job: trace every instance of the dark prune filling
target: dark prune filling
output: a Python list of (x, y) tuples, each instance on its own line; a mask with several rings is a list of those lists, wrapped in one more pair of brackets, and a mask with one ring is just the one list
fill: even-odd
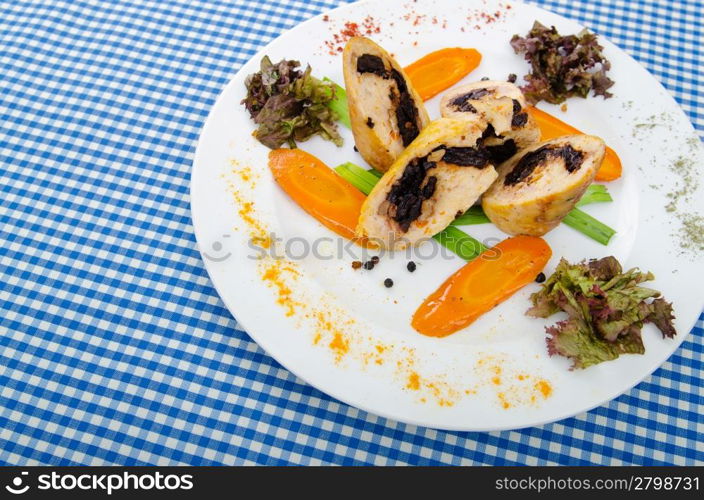
[(367, 54), (362, 54), (357, 60), (357, 73), (372, 73), (385, 78), (387, 77), (387, 72), (382, 59), (378, 56)]
[(393, 185), (386, 198), (393, 206), (389, 213), (393, 220), (397, 222), (403, 232), (408, 231), (410, 224), (420, 216), (423, 201), (433, 196), (438, 178), (431, 176), (425, 186), (421, 187), (425, 180), (428, 171), (436, 167), (436, 162), (428, 161), (427, 157), (415, 158), (407, 165), (400, 179)]
[(418, 125), (418, 111), (409, 92), (404, 78), (396, 69), (391, 69), (391, 76), (396, 83), (398, 90), (398, 102), (393, 102), (396, 106), (396, 118), (403, 145), (407, 146), (419, 135), (420, 131)]
[(512, 109), (514, 116), (522, 110), (522, 107), (519, 101), (515, 99), (512, 99)]
[(498, 137), (492, 124), (490, 123), (489, 123), (482, 134), (481, 140), (482, 139), (483, 140), (492, 137)]
[(551, 158), (563, 158), (565, 169), (571, 173), (579, 169), (582, 163), (584, 154), (580, 151), (574, 149), (570, 144), (562, 146), (546, 145), (523, 156), (505, 178), (504, 185), (509, 186), (514, 185), (527, 179), (537, 167), (546, 161)]
[(519, 128), (525, 125), (528, 120), (528, 116), (526, 112), (521, 112), (522, 108), (520, 103), (517, 99), (513, 99), (513, 113), (511, 125), (514, 127)]
[[(514, 139), (508, 139), (502, 143), (488, 146), (484, 146), (488, 152), (491, 163), (495, 165), (502, 163), (514, 155), (518, 149)], [(494, 127), (490, 124), (488, 124), (482, 135), (481, 140), (482, 144), (487, 138), (504, 138), (496, 135)]]
[[(407, 232), (410, 226), (421, 214), (423, 201), (430, 198), (434, 195), (437, 185), (437, 177), (428, 175), (428, 171), (436, 167), (437, 163), (428, 159), (430, 155), (411, 160), (405, 169), (400, 179), (393, 185), (386, 198), (392, 206), (387, 214), (398, 223), (402, 231)], [(448, 147), (441, 145), (434, 149), (433, 152), (444, 150), (443, 162), (460, 166), (483, 168), (491, 163), (489, 150), (481, 145), (474, 147)]]
[(437, 182), (437, 178), (434, 176), (430, 176), (422, 190), (422, 194), (424, 199), (430, 199), (433, 195), (435, 191)]
[(420, 133), (418, 122), (419, 114), (404, 78), (397, 70), (393, 69), (387, 70), (382, 59), (378, 56), (368, 54), (364, 54), (357, 58), (357, 73), (371, 73), (385, 79), (393, 79), (399, 92), (392, 91), (389, 96), (395, 108), (395, 114), (400, 135), (404, 146), (408, 146)]
[[(464, 112), (468, 112), (477, 113), (476, 108), (468, 101), (477, 100), (493, 91), (486, 89), (476, 89), (474, 90), (456, 97), (449, 102), (457, 111)], [(514, 127), (519, 128), (525, 125), (528, 119), (527, 113), (523, 112), (520, 102), (516, 99), (512, 99), (513, 106), (512, 125)]]
[(518, 128), (522, 127), (527, 123), (528, 119), (528, 115), (524, 112), (525, 113), (520, 113), (513, 116), (511, 124), (513, 128), (514, 127)]
[(576, 150), (570, 145), (566, 145), (561, 148), (560, 155), (565, 161), (565, 168), (571, 173), (577, 170), (581, 167), (583, 160), (584, 155), (583, 152)]
[(481, 88), (479, 89), (475, 89), (467, 93), (458, 96), (451, 100), (450, 104), (458, 111), (463, 112), (468, 112), (477, 113), (476, 108), (468, 101), (477, 100), (493, 91), (485, 88)]
[(515, 141), (512, 139), (510, 139), (501, 144), (490, 146), (485, 146), (489, 154), (491, 162), (497, 165), (505, 161), (514, 155), (517, 151), (517, 147)]
[(456, 98), (451, 101), (451, 105), (458, 111), (462, 112), (466, 112), (477, 113), (476, 108), (467, 100), (465, 100), (464, 95)]
[(482, 168), (488, 165), (491, 160), (491, 156), (486, 147), (480, 145), (476, 147), (457, 147), (445, 148), (445, 153), (442, 159), (443, 162), (461, 166), (469, 166)]

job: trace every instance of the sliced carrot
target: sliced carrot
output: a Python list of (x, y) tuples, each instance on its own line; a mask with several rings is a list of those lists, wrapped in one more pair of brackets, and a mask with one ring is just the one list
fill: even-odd
[(366, 196), (314, 156), (299, 149), (276, 149), (269, 152), (269, 167), (277, 183), (299, 206), (325, 226), (341, 236), (358, 242), (354, 231)]
[[(546, 112), (534, 107), (528, 107), (527, 111), (536, 121), (541, 131), (541, 140), (549, 140), (566, 135), (575, 134), (581, 134), (582, 132), (570, 125), (562, 121)], [(620, 159), (614, 150), (607, 146), (603, 162), (596, 176), (596, 181), (611, 181), (619, 178), (622, 173), (622, 165)]]
[(435, 337), (443, 337), (453, 333), (467, 326), (536, 278), (552, 255), (551, 249), (543, 239), (530, 236), (516, 236), (504, 240), (464, 266), (449, 278), (423, 302), (412, 317), (412, 327), (422, 334)]
[(423, 100), (427, 100), (455, 84), (479, 65), (482, 57), (476, 49), (454, 48), (446, 48), (427, 54), (404, 69), (412, 84)]

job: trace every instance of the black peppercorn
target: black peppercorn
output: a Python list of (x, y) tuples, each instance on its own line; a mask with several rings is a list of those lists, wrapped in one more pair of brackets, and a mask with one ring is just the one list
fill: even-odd
[(542, 283), (546, 281), (546, 275), (542, 272), (540, 272), (537, 276), (535, 280), (538, 283)]
[(407, 265), (407, 269), (409, 272), (413, 272), (415, 271), (417, 266), (416, 265), (414, 261), (409, 261)]
[(387, 288), (391, 288), (393, 285), (394, 284), (392, 279), (388, 278), (387, 277), (384, 281), (384, 286)]

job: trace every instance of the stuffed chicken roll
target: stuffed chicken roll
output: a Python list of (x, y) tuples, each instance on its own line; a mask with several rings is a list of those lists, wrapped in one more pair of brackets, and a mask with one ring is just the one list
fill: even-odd
[(343, 70), (352, 129), (356, 147), (366, 162), (381, 172), (385, 172), (406, 147), (414, 140), (428, 123), (429, 119), (422, 100), (412, 86), (400, 65), (381, 47), (365, 37), (354, 37), (348, 41), (343, 52)]
[(485, 145), (492, 149), (494, 162), (502, 162), (509, 158), (519, 150), (538, 141), (540, 137), (540, 130), (532, 117), (525, 112), (526, 102), (521, 90), (514, 84), (507, 82), (486, 80), (473, 83), (455, 88), (446, 93), (441, 100), (440, 110), (443, 117), (461, 118), (471, 116), (478, 116), (485, 120), (490, 126), (485, 135)]
[(498, 167), (499, 176), (482, 198), (482, 207), (489, 219), (501, 230), (512, 235), (521, 235), (541, 236), (557, 226), (567, 214), (577, 203), (593, 180), (604, 156), (606, 146), (601, 138), (588, 135), (571, 135), (539, 143), (522, 151)]
[(490, 160), (490, 155), (482, 142), (482, 136), (486, 126), (482, 120), (442, 118), (429, 124), (392, 165), (370, 193), (362, 207), (357, 230), (358, 236), (370, 238), (384, 248), (401, 249), (437, 234), (451, 223), (455, 217), (465, 212), (492, 183), (498, 176)]

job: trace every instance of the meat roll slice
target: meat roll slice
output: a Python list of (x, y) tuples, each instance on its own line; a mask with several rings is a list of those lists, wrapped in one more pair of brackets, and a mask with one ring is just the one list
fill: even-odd
[(394, 161), (430, 121), (422, 100), (412, 86), (400, 65), (381, 47), (365, 37), (354, 37), (347, 42), (343, 54), (343, 70), (352, 129), (356, 146), (363, 158), (378, 171), (385, 172)]
[(398, 158), (373, 189), (362, 206), (357, 232), (359, 236), (367, 237), (384, 248), (401, 249), (437, 234), (451, 223), (456, 216), (466, 211), (491, 184), (496, 179), (497, 174), (482, 143), (482, 134), (486, 124), (477, 117), (473, 120), (463, 119), (442, 118), (430, 123), (413, 142)]
[(604, 156), (605, 145), (602, 139), (587, 135), (571, 135), (539, 143), (522, 151), (498, 167), (499, 176), (482, 198), (483, 210), (492, 222), (503, 231), (512, 235), (524, 235), (541, 236), (557, 226), (579, 200), (593, 180)]
[(515, 85), (508, 82), (487, 80), (466, 85), (453, 89), (444, 95), (441, 101), (440, 110), (443, 117), (450, 117), (459, 118), (476, 115), (481, 117), (491, 125), (485, 136), (485, 143), (492, 152), (494, 162), (504, 162), (519, 150), (539, 141), (540, 131), (533, 118), (525, 112), (526, 102), (521, 90)]

